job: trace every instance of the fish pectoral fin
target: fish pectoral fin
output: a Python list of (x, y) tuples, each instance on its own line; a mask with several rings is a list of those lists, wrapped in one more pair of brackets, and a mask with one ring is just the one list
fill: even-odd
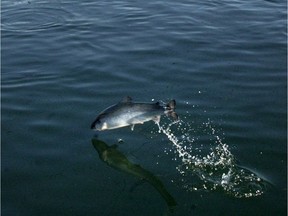
[(135, 126), (135, 124), (132, 124), (131, 127), (131, 131), (133, 131)]

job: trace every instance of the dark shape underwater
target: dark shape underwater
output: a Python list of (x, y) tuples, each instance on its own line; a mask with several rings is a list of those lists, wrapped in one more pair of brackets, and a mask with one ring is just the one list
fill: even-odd
[(117, 145), (108, 146), (105, 142), (96, 139), (92, 139), (92, 143), (94, 147), (97, 151), (101, 160), (102, 160), (109, 166), (122, 172), (128, 173), (139, 178), (144, 180), (151, 184), (160, 194), (166, 202), (169, 207), (175, 207), (177, 204), (173, 197), (172, 197), (166, 189), (163, 184), (155, 175), (148, 171), (143, 168), (139, 165), (131, 163), (124, 154), (117, 150)]

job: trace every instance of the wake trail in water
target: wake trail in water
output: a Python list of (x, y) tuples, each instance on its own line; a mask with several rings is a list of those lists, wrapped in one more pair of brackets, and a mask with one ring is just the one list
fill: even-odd
[[(204, 126), (201, 130), (205, 132), (209, 137), (209, 142), (216, 144), (207, 150), (202, 144), (199, 148), (193, 148), (192, 144), (196, 144), (196, 140), (200, 140), (196, 137), (191, 138), (191, 134), (194, 130), (190, 124), (180, 119), (178, 122), (173, 122), (167, 125), (163, 125), (157, 124), (159, 128), (159, 133), (165, 134), (169, 140), (173, 143), (173, 147), (176, 161), (180, 159), (180, 164), (176, 168), (182, 176), (183, 188), (189, 191), (204, 190), (214, 191), (212, 190), (222, 191), (236, 198), (244, 198), (260, 196), (267, 190), (268, 183), (251, 171), (238, 165), (233, 155), (229, 150), (228, 145), (223, 142), (209, 120), (207, 123), (203, 123)], [(198, 181), (191, 183), (191, 176), (198, 176)]]

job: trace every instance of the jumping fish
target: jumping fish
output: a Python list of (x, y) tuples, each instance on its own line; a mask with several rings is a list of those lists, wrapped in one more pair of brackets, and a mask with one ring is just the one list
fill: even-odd
[(172, 197), (166, 189), (162, 182), (153, 174), (139, 165), (131, 163), (124, 154), (117, 149), (117, 145), (108, 146), (105, 142), (96, 139), (92, 139), (92, 143), (94, 147), (97, 151), (101, 160), (111, 167), (122, 172), (135, 176), (146, 181), (152, 185), (160, 194), (166, 202), (171, 211), (177, 204), (173, 197)]
[(131, 125), (131, 129), (133, 130), (135, 124), (142, 124), (145, 122), (152, 120), (159, 124), (161, 115), (165, 114), (171, 117), (175, 120), (177, 120), (178, 116), (175, 111), (176, 101), (172, 100), (168, 103), (166, 105), (162, 105), (158, 102), (154, 103), (144, 103), (132, 102), (132, 99), (130, 97), (126, 97), (118, 103), (107, 108), (100, 113), (95, 120), (91, 125), (91, 129), (100, 131), (114, 129), (123, 127)]

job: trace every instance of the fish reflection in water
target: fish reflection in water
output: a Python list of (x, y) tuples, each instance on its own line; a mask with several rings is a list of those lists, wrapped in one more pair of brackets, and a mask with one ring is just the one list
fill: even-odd
[(105, 142), (96, 139), (92, 139), (92, 143), (94, 147), (97, 151), (101, 160), (102, 160), (108, 165), (113, 168), (123, 172), (128, 173), (139, 178), (144, 180), (151, 184), (160, 194), (163, 198), (169, 207), (175, 207), (177, 204), (173, 197), (172, 197), (166, 189), (161, 181), (152, 173), (146, 170), (139, 165), (131, 163), (124, 154), (117, 149), (117, 145), (108, 146)]

